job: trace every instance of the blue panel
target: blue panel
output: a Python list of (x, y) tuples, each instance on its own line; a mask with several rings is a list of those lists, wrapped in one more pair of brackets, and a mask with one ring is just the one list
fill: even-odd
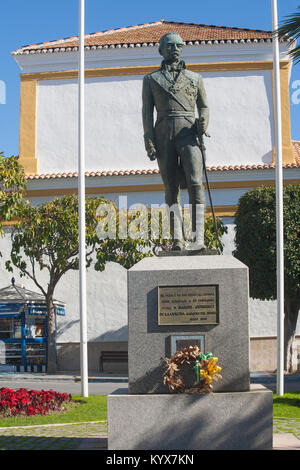
[(43, 306), (39, 306), (40, 305), (36, 306), (28, 306), (28, 314), (31, 315), (47, 315), (47, 308)]
[(19, 312), (22, 307), (23, 309), (23, 305), (25, 304), (2, 304), (4, 303), (0, 304), (0, 315), (3, 313), (15, 313)]
[(5, 339), (0, 340), (5, 343), (15, 343), (19, 344), (22, 343), (22, 339), (9, 338), (5, 338)]
[(10, 314), (8, 313), (4, 314), (0, 313), (0, 318), (18, 318), (20, 317), (20, 313), (10, 313)]
[(46, 343), (46, 338), (40, 337), (42, 338), (34, 338), (26, 339), (26, 344), (31, 344), (42, 343)]
[(66, 315), (66, 311), (65, 307), (60, 305), (57, 305), (55, 306), (56, 314), (60, 316), (64, 316)]

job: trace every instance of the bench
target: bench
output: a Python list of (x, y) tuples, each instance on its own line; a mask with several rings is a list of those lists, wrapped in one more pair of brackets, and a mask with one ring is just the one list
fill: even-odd
[(128, 351), (102, 351), (100, 354), (100, 361), (99, 370), (100, 372), (104, 372), (104, 362), (117, 363), (128, 363)]

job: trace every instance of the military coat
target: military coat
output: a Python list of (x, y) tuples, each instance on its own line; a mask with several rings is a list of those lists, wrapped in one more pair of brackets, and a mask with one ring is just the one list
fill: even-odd
[[(142, 111), (145, 147), (147, 152), (153, 149), (158, 153), (158, 164), (159, 162), (159, 151), (166, 139), (170, 138), (171, 131), (175, 140), (185, 133), (187, 138), (192, 139), (196, 139), (195, 134), (195, 111), (197, 107), (199, 118), (204, 120), (204, 128), (207, 129), (209, 114), (206, 95), (201, 75), (187, 70), (183, 61), (181, 61), (182, 66), (176, 76), (168, 71), (163, 62), (161, 68), (150, 74), (145, 76), (143, 82), (143, 109)], [(165, 120), (170, 120), (174, 123), (173, 127), (159, 124)], [(181, 187), (187, 187), (182, 174), (178, 176), (182, 181)], [(157, 116), (155, 124), (154, 123), (154, 108), (157, 112)]]

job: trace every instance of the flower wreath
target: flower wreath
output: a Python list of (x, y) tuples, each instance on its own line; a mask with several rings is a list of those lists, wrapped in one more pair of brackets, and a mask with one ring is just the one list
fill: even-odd
[[(178, 393), (212, 393), (212, 380), (219, 380), (222, 376), (218, 373), (221, 371), (221, 367), (217, 366), (218, 358), (214, 357), (212, 353), (202, 354), (198, 346), (189, 346), (177, 352), (169, 358), (164, 358), (167, 365), (164, 375), (163, 381), (168, 387), (171, 392)], [(194, 365), (195, 375), (195, 382), (192, 387), (186, 387), (183, 381), (183, 378), (180, 374), (180, 367), (185, 363)]]

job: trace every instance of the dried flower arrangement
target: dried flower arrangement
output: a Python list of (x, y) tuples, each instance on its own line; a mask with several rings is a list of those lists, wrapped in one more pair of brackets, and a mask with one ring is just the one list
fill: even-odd
[[(195, 394), (212, 393), (212, 380), (219, 380), (222, 376), (220, 375), (221, 367), (217, 366), (218, 358), (214, 357), (212, 353), (205, 354), (201, 352), (198, 346), (189, 346), (177, 352), (169, 358), (165, 358), (166, 368), (163, 378), (164, 384), (168, 386), (169, 390), (174, 393), (186, 393)], [(190, 364), (194, 367), (195, 375), (195, 383), (190, 387), (186, 386), (180, 373), (180, 369), (183, 364)]]

